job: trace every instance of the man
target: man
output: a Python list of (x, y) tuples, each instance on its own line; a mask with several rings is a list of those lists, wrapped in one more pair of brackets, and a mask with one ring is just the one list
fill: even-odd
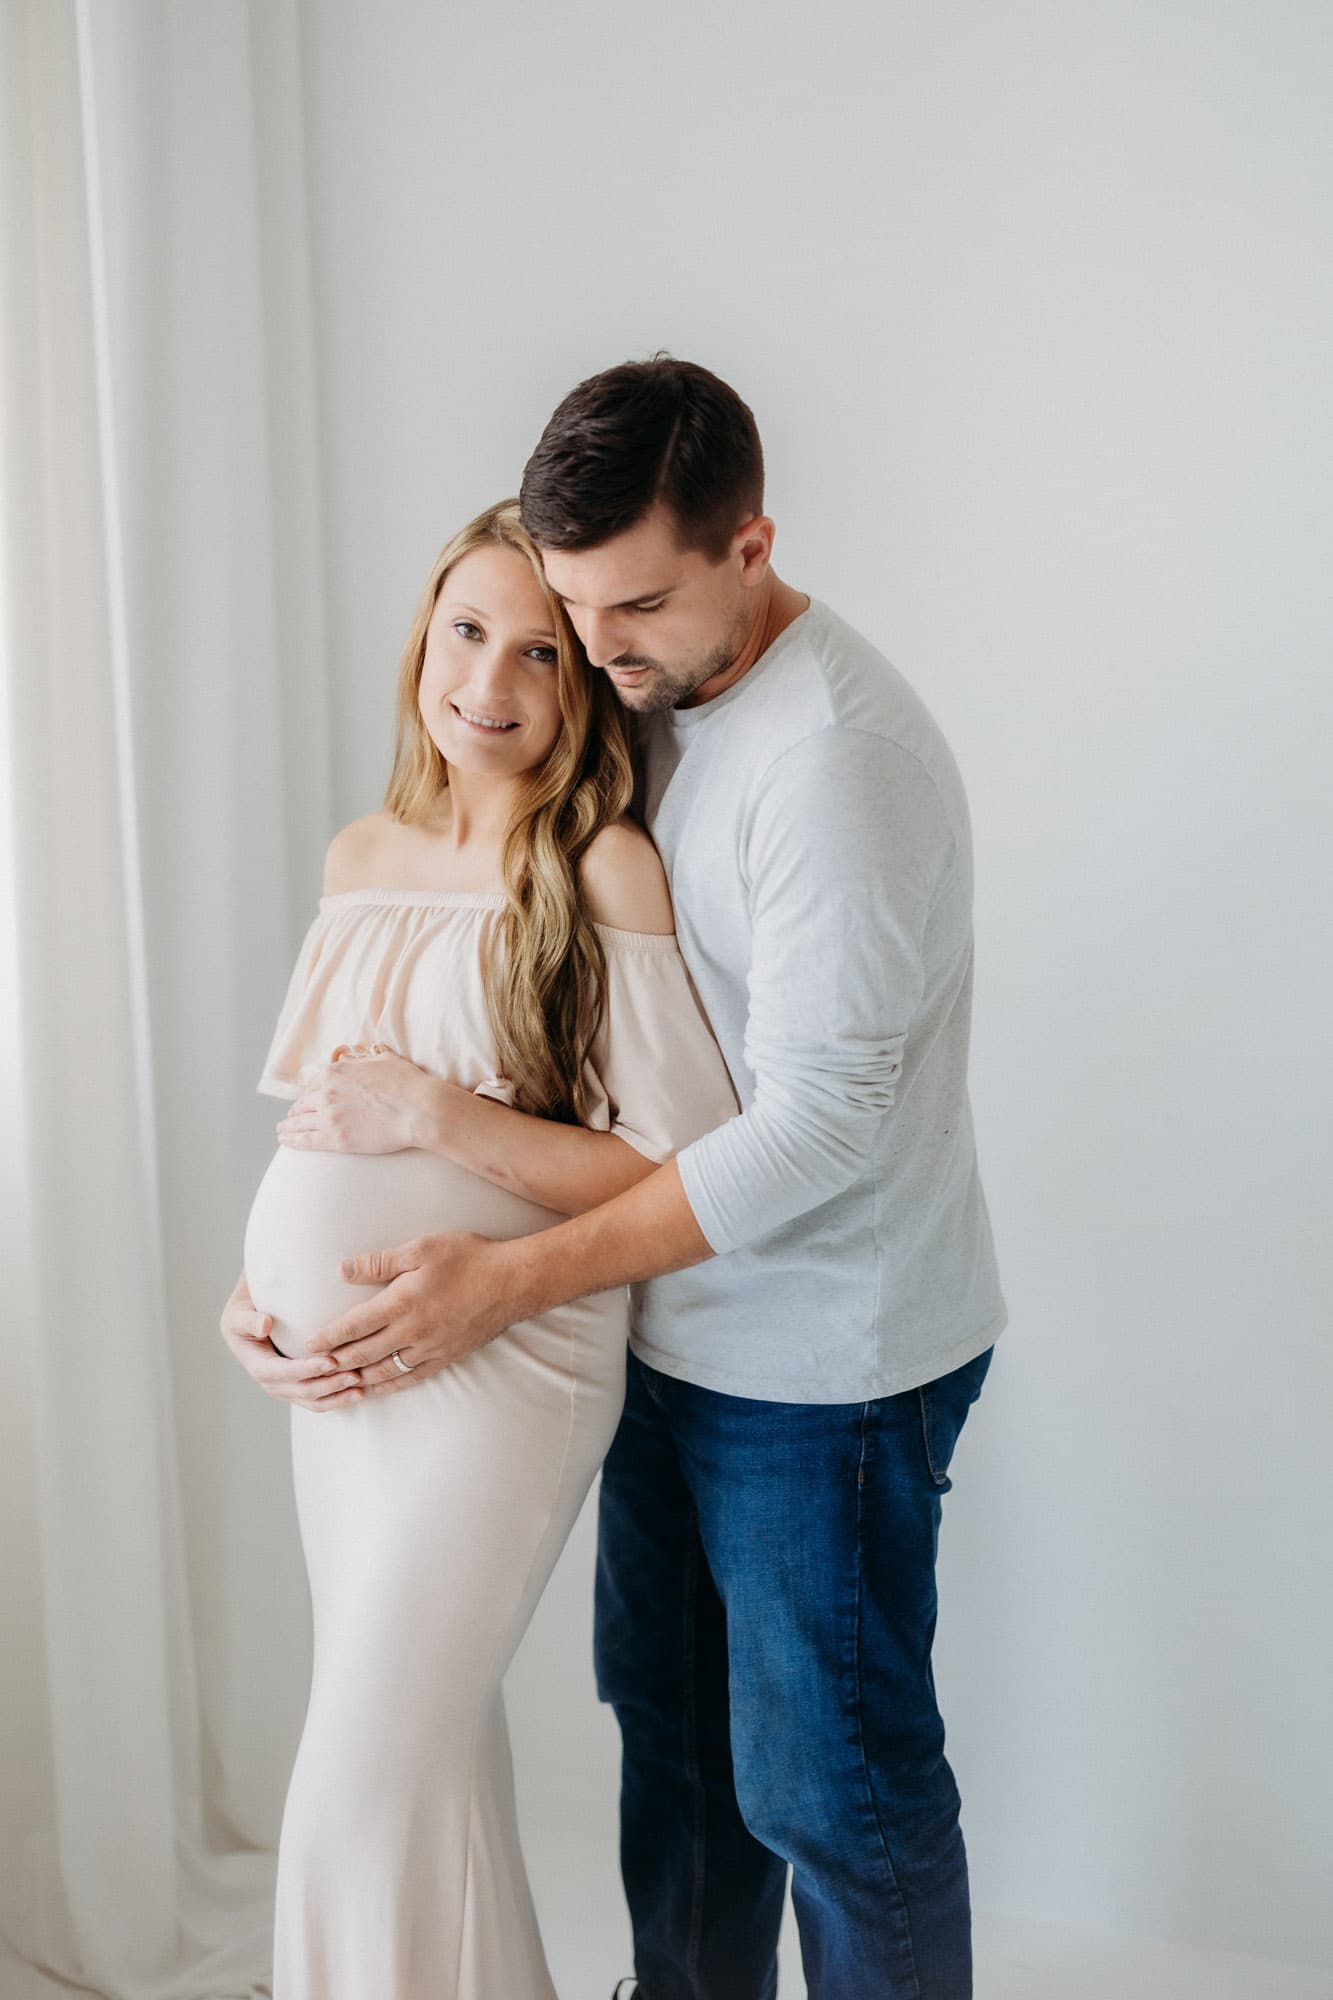
[(771, 2000), (788, 1865), (808, 1986), (818, 2000), (965, 2000), (972, 1990), (966, 1860), (931, 1672), (937, 1533), (951, 1452), (1005, 1321), (965, 1087), (972, 984), (971, 834), (960, 776), (937, 726), (902, 677), (851, 627), (775, 575), (759, 438), (747, 405), (709, 371), (664, 357), (609, 370), (578, 386), (555, 411), (524, 473), (521, 512), (590, 658), (642, 720), (643, 810), (670, 877), (681, 949), (734, 1078), (742, 1113), (605, 1207), (511, 1244), (447, 1235), (358, 1260), (343, 1275), (385, 1287), (317, 1340), (382, 1394), (410, 1388), (391, 1351), (420, 1374), (447, 1365), (517, 1320), (579, 1294), (630, 1281), (635, 1301), (626, 1409), (601, 1480), (596, 1616), (596, 1677), (623, 1730), (622, 1859), (641, 2000)]

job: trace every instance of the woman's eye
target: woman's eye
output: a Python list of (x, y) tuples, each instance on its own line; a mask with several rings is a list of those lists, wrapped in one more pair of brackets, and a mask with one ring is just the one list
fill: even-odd
[(529, 656), (539, 660), (544, 664), (555, 664), (558, 657), (555, 648), (542, 645), (538, 645), (528, 649)]
[(453, 629), (465, 638), (481, 637), (480, 629), (473, 621), (459, 620), (453, 622)]

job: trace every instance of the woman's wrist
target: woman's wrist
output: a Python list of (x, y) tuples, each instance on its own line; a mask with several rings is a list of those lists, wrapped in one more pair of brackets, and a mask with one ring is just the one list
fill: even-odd
[(419, 1087), (414, 1093), (409, 1115), (409, 1146), (449, 1157), (449, 1134), (456, 1121), (456, 1107), (458, 1099), (470, 1097), (470, 1093), (445, 1078), (423, 1071)]

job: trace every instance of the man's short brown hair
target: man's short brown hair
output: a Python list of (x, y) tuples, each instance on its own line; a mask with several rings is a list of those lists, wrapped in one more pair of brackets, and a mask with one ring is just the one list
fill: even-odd
[(752, 411), (728, 385), (701, 366), (660, 353), (647, 361), (621, 364), (579, 383), (556, 408), (525, 468), (520, 493), (521, 522), (538, 546), (569, 551), (595, 547), (637, 524), (655, 505), (664, 504), (674, 515), (679, 544), (720, 561), (738, 525), (763, 509), (763, 456)]

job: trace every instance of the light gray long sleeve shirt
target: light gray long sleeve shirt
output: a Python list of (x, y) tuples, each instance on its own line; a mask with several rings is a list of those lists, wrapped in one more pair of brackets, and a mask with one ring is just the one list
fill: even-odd
[(649, 717), (643, 727), (645, 817), (671, 880), (681, 952), (725, 1056), (742, 1112), (677, 1156), (686, 1195), (716, 1260), (633, 1287), (632, 1347), (645, 1362), (671, 1375), (742, 1397), (810, 1402), (858, 1401), (899, 1392), (960, 1366), (992, 1343), (1007, 1319), (976, 1158), (967, 1083), (973, 963), (971, 830), (960, 775), (939, 729), (909, 684), (858, 632), (814, 600), (738, 682), (710, 702)]

